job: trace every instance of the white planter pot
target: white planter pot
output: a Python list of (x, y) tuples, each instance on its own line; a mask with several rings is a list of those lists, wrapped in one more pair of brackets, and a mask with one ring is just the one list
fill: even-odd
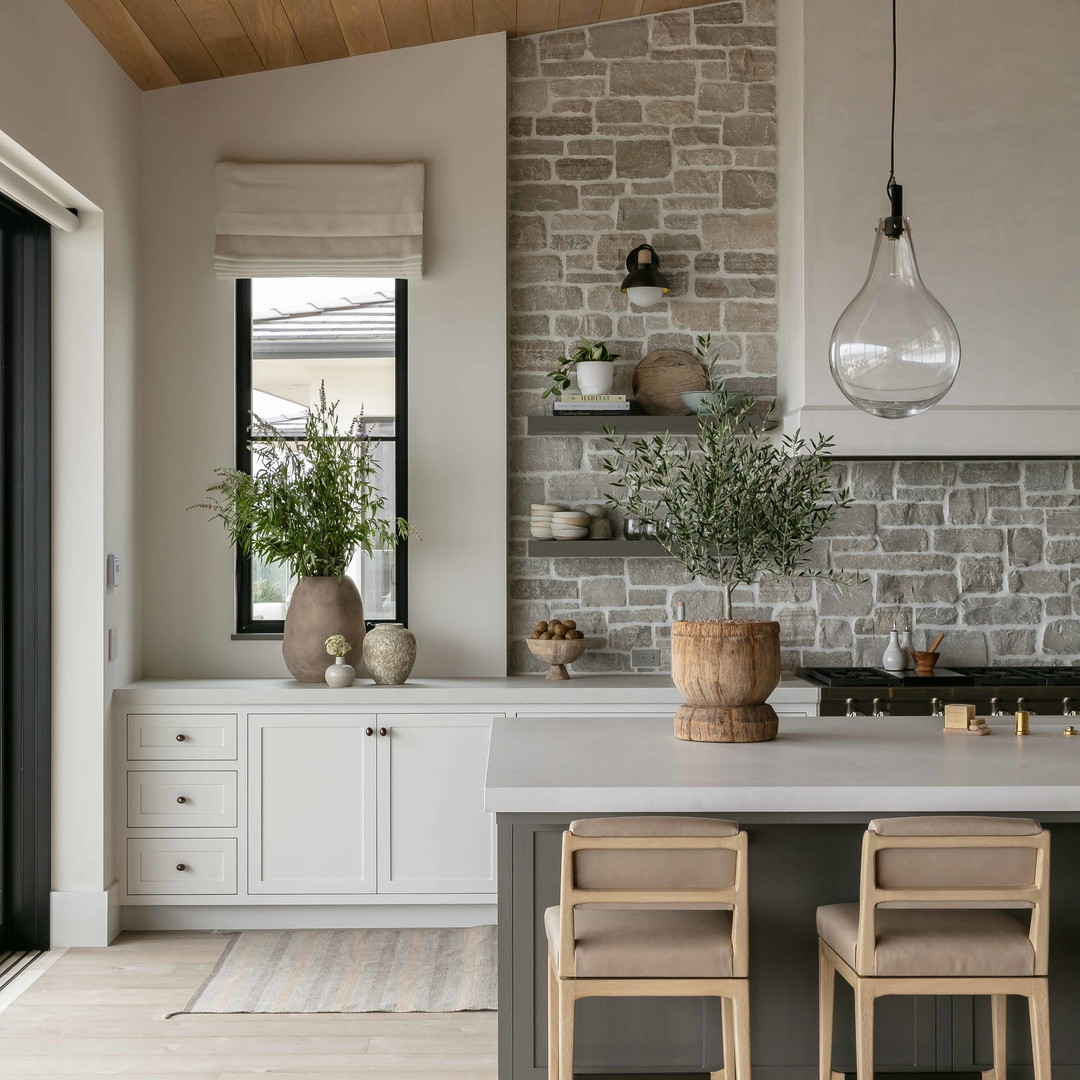
[(614, 368), (612, 362), (602, 361), (582, 361), (575, 365), (576, 380), (581, 393), (588, 395), (600, 395), (609, 393), (612, 387)]

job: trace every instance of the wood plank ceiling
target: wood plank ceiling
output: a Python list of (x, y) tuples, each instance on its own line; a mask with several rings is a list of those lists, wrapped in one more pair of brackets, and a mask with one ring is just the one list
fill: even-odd
[(703, 0), (67, 0), (68, 4), (137, 85), (144, 90), (502, 31), (520, 35), (694, 6)]

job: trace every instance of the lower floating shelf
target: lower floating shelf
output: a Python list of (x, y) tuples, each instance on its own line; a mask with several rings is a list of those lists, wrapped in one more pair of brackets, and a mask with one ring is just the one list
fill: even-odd
[(667, 552), (657, 541), (616, 539), (606, 540), (544, 540), (528, 539), (527, 544), (527, 556), (532, 557), (561, 557), (578, 558), (599, 557), (615, 558), (638, 557), (669, 557)]

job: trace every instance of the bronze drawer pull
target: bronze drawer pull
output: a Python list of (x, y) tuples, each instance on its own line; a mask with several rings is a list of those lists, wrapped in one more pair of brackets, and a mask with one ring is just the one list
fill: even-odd
[(181, 795), (177, 797), (176, 802), (179, 804), (184, 804), (187, 802), (187, 798)]
[(186, 741), (186, 737), (183, 733), (175, 735), (176, 741), (181, 742)]
[(183, 872), (187, 870), (187, 866), (183, 863), (176, 864), (176, 871)]

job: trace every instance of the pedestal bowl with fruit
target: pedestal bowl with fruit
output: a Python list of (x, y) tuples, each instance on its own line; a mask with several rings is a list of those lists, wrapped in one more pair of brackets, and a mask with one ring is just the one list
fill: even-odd
[(576, 660), (585, 652), (587, 645), (583, 632), (577, 629), (577, 624), (573, 619), (563, 620), (539, 621), (526, 642), (533, 655), (550, 665), (545, 679), (552, 681), (566, 680), (570, 677), (566, 670), (565, 665)]

